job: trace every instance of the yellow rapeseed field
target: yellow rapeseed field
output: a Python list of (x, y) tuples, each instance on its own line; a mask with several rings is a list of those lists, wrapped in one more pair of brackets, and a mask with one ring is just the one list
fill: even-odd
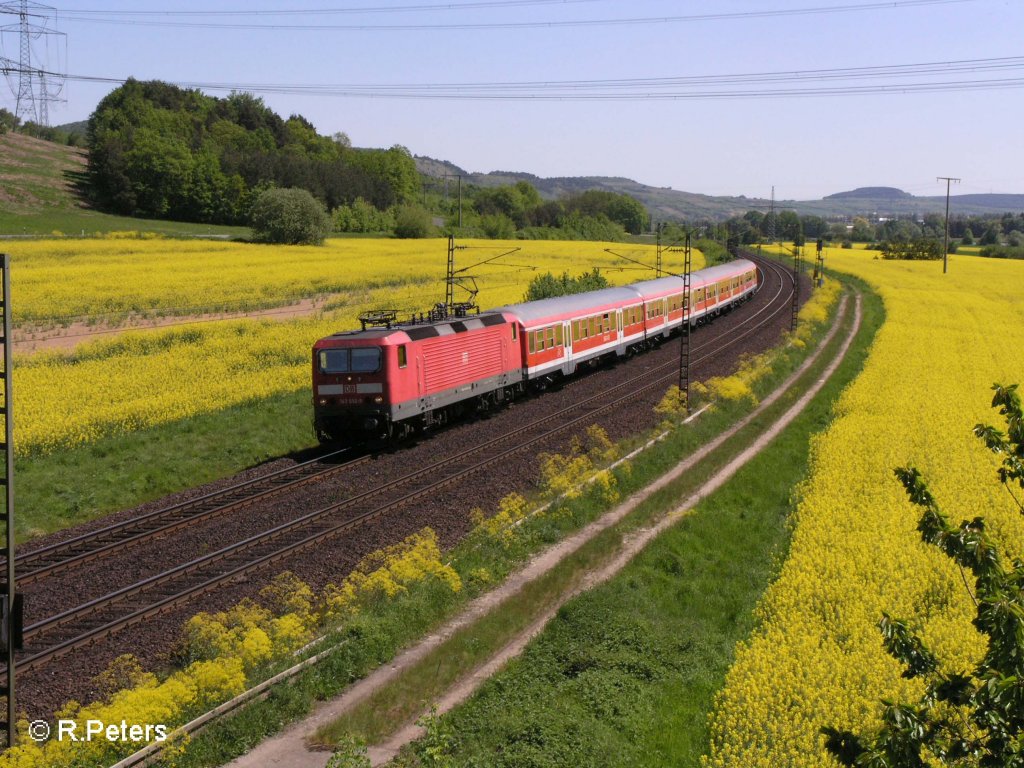
[(838, 765), (822, 748), (821, 726), (860, 731), (878, 723), (881, 698), (917, 700), (918, 682), (900, 679), (901, 666), (884, 652), (877, 623), (883, 611), (911, 619), (927, 644), (954, 669), (967, 670), (982, 652), (982, 639), (969, 623), (974, 610), (955, 565), (935, 548), (922, 544), (915, 528), (921, 512), (910, 504), (892, 469), (909, 463), (919, 467), (936, 499), (954, 523), (981, 514), (1006, 551), (1024, 553), (1024, 522), (995, 477), (997, 462), (970, 430), (979, 421), (1004, 426), (990, 404), (992, 383), (1024, 382), (1024, 263), (955, 256), (945, 277), (940, 262), (880, 261), (872, 251), (828, 249), (826, 265), (864, 278), (882, 293), (887, 315), (862, 374), (839, 399), (837, 419), (812, 446), (812, 473), (798, 494), (792, 548), (777, 581), (766, 593), (758, 609), (762, 625), (748, 643), (741, 645), (711, 719), (712, 749), (704, 765), (773, 768)]
[[(115, 314), (138, 311), (186, 314), (200, 307), (278, 305), (317, 294), (336, 294), (328, 304), (333, 311), (294, 321), (242, 320), (183, 325), (162, 330), (136, 331), (62, 352), (42, 352), (16, 357), (16, 449), (20, 456), (44, 454), (103, 438), (309, 387), (310, 350), (315, 338), (358, 326), (357, 315), (370, 308), (389, 307), (425, 311), (444, 297), (443, 279), (447, 252), (446, 240), (330, 240), (325, 248), (157, 240), (39, 241), (13, 245), (12, 290), (16, 319), (22, 322), (52, 322), (57, 316)], [(478, 302), (483, 308), (520, 301), (532, 276), (545, 271), (579, 273), (600, 266), (613, 283), (626, 283), (647, 275), (633, 270), (634, 265), (604, 251), (605, 246), (653, 263), (653, 247), (601, 243), (530, 241), (516, 242), (464, 241), (469, 248), (457, 252), (456, 267), (467, 266), (520, 246), (520, 252), (470, 271), (480, 288)]]
[[(210, 310), (244, 310), (285, 305), (303, 298), (341, 293), (358, 295), (373, 289), (414, 285), (426, 292), (445, 274), (447, 240), (331, 239), (323, 246), (274, 246), (200, 240), (109, 238), (23, 241), (4, 246), (12, 255), (12, 286), (15, 324), (56, 324), (71, 318), (117, 319), (129, 314), (174, 315), (196, 314)], [(521, 252), (473, 272), (481, 280), (481, 299), (501, 286), (526, 284), (531, 273), (522, 267), (534, 267), (541, 271), (619, 270), (636, 266), (603, 251), (607, 246), (654, 262), (652, 247), (605, 243), (532, 241), (509, 242), (458, 240), (457, 267), (466, 266), (518, 246)], [(606, 275), (614, 282), (629, 282), (629, 272), (613, 271)]]

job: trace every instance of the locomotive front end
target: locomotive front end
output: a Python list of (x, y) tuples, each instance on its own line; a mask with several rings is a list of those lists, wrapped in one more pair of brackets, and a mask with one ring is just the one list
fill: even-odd
[(391, 405), (394, 401), (394, 377), (398, 375), (397, 356), (399, 351), (385, 333), (369, 331), (335, 335), (318, 341), (313, 348), (313, 386), (314, 428), (318, 439), (324, 443), (352, 444), (390, 436), (392, 428)]

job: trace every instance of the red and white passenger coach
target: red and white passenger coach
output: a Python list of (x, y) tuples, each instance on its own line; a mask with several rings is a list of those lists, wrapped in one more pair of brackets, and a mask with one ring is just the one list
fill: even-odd
[[(573, 374), (581, 364), (646, 348), (667, 337), (683, 323), (684, 287), (680, 277), (665, 277), (624, 286), (507, 306), (463, 318), (338, 333), (317, 341), (313, 349), (314, 428), (321, 442), (356, 442), (397, 436), (438, 424), (468, 411), (492, 408), (534, 387), (539, 389), (556, 378)], [(757, 287), (757, 267), (748, 260), (737, 260), (691, 274), (690, 321), (694, 325), (753, 295)]]

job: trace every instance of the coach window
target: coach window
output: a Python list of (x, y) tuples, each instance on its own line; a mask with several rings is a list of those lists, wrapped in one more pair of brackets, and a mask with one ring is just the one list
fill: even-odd
[(398, 345), (398, 368), (405, 368), (407, 365), (407, 353), (405, 345)]
[(528, 347), (529, 353), (533, 354), (535, 351), (535, 334), (531, 331), (528, 335)]
[(555, 328), (555, 346), (563, 346), (563, 329), (562, 325), (556, 325)]

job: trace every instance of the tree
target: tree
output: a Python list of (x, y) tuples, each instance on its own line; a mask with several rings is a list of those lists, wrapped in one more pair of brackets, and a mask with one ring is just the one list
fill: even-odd
[(829, 226), (827, 221), (820, 216), (810, 215), (805, 215), (800, 217), (800, 223), (804, 236), (810, 238), (815, 239), (826, 236), (829, 231)]
[(2, 135), (17, 128), (20, 122), (19, 118), (8, 110), (4, 108), (0, 108), (0, 135)]
[(398, 208), (395, 217), (395, 236), (405, 239), (416, 238), (424, 238), (430, 235), (432, 228), (430, 215), (422, 206), (414, 205), (405, 205)]
[(252, 207), (251, 222), (254, 240), (258, 242), (284, 244), (322, 244), (330, 228), (330, 220), (322, 204), (306, 190), (293, 188), (289, 189), (271, 188), (259, 195)]
[[(974, 576), (974, 587), (968, 590), (977, 610), (973, 625), (989, 638), (987, 650), (979, 665), (968, 673), (943, 673), (939, 660), (911, 630), (908, 622), (884, 614), (879, 623), (886, 650), (906, 667), (902, 676), (926, 681), (925, 693), (917, 704), (885, 703), (882, 728), (866, 737), (828, 727), (822, 729), (828, 750), (845, 766), (867, 768), (923, 768), (931, 765), (1024, 768), (1024, 558), (1019, 556), (1007, 567), (997, 545), (988, 536), (983, 518), (977, 517), (954, 527), (940, 510), (917, 469), (908, 467), (894, 470), (912, 502), (923, 510), (918, 526), (923, 541), (939, 548), (957, 564), (967, 585), (966, 569)], [(1024, 503), (1018, 489), (1024, 489), (1024, 418), (1016, 384), (1006, 387), (996, 384), (992, 404), (1006, 420), (1007, 432), (979, 423), (973, 431), (1002, 462), (997, 474), (1018, 509), (1024, 514)]]
[(875, 234), (874, 229), (867, 219), (860, 217), (855, 217), (852, 223), (853, 225), (850, 231), (850, 239), (856, 242), (872, 242), (875, 238)]
[(558, 279), (550, 272), (534, 277), (531, 281), (524, 297), (524, 301), (534, 301), (542, 299), (597, 290), (608, 287), (607, 279), (600, 272), (597, 267), (591, 271), (574, 278), (565, 271)]
[(781, 210), (778, 215), (778, 222), (776, 232), (776, 236), (781, 239), (797, 243), (803, 236), (800, 219), (796, 212), (791, 210)]
[(1002, 233), (1001, 226), (997, 223), (993, 223), (986, 228), (986, 229), (978, 242), (982, 245), (994, 245), (998, 244)]
[(480, 225), (486, 237), (493, 239), (510, 239), (514, 237), (516, 228), (514, 222), (506, 215), (502, 213), (494, 213), (481, 216)]

